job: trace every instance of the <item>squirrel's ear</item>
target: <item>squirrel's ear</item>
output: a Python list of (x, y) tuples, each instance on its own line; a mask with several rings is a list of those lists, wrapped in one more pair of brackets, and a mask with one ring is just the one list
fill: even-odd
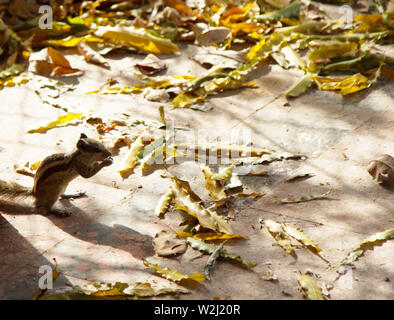
[(77, 144), (77, 148), (80, 149), (84, 146), (85, 142), (84, 141), (80, 139), (81, 140), (78, 140)]
[(80, 138), (80, 139), (87, 138), (87, 135), (83, 133), (81, 133)]

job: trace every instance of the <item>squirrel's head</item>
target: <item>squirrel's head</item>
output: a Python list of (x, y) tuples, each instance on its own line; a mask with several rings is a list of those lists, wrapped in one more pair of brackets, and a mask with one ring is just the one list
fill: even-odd
[(87, 137), (87, 135), (83, 133), (81, 133), (80, 137), (77, 143), (77, 149), (84, 153), (86, 153), (90, 157), (97, 161), (103, 160), (107, 158), (112, 155), (110, 151), (107, 150), (103, 144), (96, 140)]

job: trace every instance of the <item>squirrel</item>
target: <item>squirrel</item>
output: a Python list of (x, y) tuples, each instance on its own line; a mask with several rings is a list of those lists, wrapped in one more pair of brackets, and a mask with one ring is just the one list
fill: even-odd
[(62, 195), (71, 181), (79, 176), (86, 178), (90, 178), (99, 172), (103, 167), (112, 165), (113, 161), (111, 152), (106, 149), (102, 143), (93, 139), (89, 138), (82, 132), (75, 148), (71, 153), (58, 153), (48, 156), (40, 163), (34, 176), (34, 185), (32, 189), (24, 187), (16, 183), (11, 182), (7, 182), (0, 180), (0, 196), (2, 195), (12, 199), (18, 197), (27, 197), (32, 196), (36, 202), (34, 204), (36, 212), (45, 215), (52, 213), (69, 216), (69, 213), (61, 212), (51, 209), (59, 197), (63, 196), (68, 198), (73, 196)]

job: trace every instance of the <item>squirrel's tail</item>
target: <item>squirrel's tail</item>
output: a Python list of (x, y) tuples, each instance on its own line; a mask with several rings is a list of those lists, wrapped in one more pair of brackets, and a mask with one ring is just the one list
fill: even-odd
[(8, 182), (1, 180), (0, 181), (0, 196), (4, 196), (8, 198), (23, 197), (27, 197), (32, 195), (32, 193), (31, 189), (22, 186), (16, 183), (12, 182)]

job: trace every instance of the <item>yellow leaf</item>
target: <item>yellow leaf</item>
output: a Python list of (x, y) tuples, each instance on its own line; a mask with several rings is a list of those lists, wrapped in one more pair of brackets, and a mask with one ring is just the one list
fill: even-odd
[(362, 32), (371, 32), (384, 30), (385, 28), (383, 24), (383, 19), (382, 15), (376, 14), (359, 14), (354, 17), (354, 23), (357, 27), (354, 29), (349, 31), (349, 33)]
[(323, 300), (322, 292), (320, 287), (314, 282), (312, 278), (311, 279), (308, 275), (300, 274), (299, 273), (298, 282), (302, 290), (304, 296), (309, 300)]
[(313, 61), (325, 59), (329, 59), (334, 57), (349, 56), (356, 56), (358, 48), (358, 44), (354, 42), (330, 41), (315, 41), (311, 43), (312, 48), (308, 51), (308, 56), (309, 60)]
[(311, 85), (313, 84), (314, 80), (313, 81), (313, 76), (311, 73), (307, 73), (306, 75), (301, 78), (301, 79), (296, 81), (290, 88), (282, 94), (286, 97), (297, 97), (302, 94), (306, 92)]
[(145, 132), (140, 135), (137, 138), (130, 147), (130, 148), (121, 165), (119, 170), (118, 171), (122, 177), (125, 177), (133, 172), (134, 167), (137, 165), (137, 156), (144, 146), (144, 139)]
[(74, 47), (78, 45), (78, 43), (82, 42), (86, 42), (103, 43), (104, 41), (103, 39), (96, 37), (93, 36), (89, 34), (89, 35), (81, 37), (70, 36), (66, 38), (57, 40), (53, 39), (48, 40), (45, 42), (49, 45), (63, 47)]
[(373, 76), (368, 78), (358, 72), (356, 75), (346, 77), (338, 78), (327, 77), (315, 76), (313, 77), (320, 90), (333, 91), (340, 94), (345, 95), (357, 92), (367, 88), (371, 86), (377, 79), (380, 73), (380, 67)]
[(214, 176), (214, 174), (209, 167), (203, 164), (199, 167), (203, 173), (205, 177), (206, 183), (205, 187), (209, 192), (210, 196), (212, 200), (219, 201), (226, 198), (227, 197), (225, 191), (224, 185), (221, 184), (220, 181), (214, 180), (213, 181), (212, 176)]
[(200, 204), (193, 200), (189, 192), (176, 180), (172, 179), (175, 183), (174, 190), (175, 202), (176, 208), (184, 211), (196, 218), (197, 218), (201, 226), (212, 230), (221, 232), (232, 235), (233, 233), (231, 226), (219, 215), (215, 212), (205, 208)]
[(302, 232), (295, 228), (287, 224), (284, 224), (283, 227), (284, 231), (290, 236), (295, 239), (299, 241), (309, 249), (314, 252), (318, 253), (322, 251), (311, 239)]
[(204, 100), (205, 96), (198, 96), (192, 92), (187, 92), (177, 95), (173, 100), (171, 106), (174, 108), (185, 108), (191, 105), (198, 103), (203, 100)]
[(212, 175), (211, 179), (220, 181), (222, 180), (227, 181), (231, 178), (233, 170), (233, 168), (236, 166), (233, 164), (228, 167), (224, 168), (223, 169), (219, 171), (219, 173)]
[(196, 239), (201, 239), (205, 241), (217, 240), (236, 239), (243, 239), (244, 237), (238, 234), (229, 235), (229, 234), (222, 233), (218, 232), (214, 233), (200, 233), (194, 234), (186, 232), (173, 230), (177, 235), (181, 237), (186, 238), (190, 237)]
[(32, 129), (26, 132), (29, 133), (45, 133), (49, 130), (58, 126), (79, 118), (83, 117), (85, 115), (82, 113), (69, 113), (65, 115), (63, 115), (58, 117), (57, 120), (51, 122), (44, 126), (42, 126), (36, 129)]
[(155, 209), (155, 213), (157, 217), (162, 218), (163, 218), (164, 214), (167, 212), (172, 200), (173, 196), (173, 194), (172, 189), (170, 189), (162, 196), (157, 205)]
[(178, 47), (169, 40), (155, 37), (146, 32), (145, 29), (133, 27), (120, 26), (112, 27), (108, 26), (102, 27), (100, 25), (94, 33), (105, 40), (115, 44), (120, 44), (126, 46), (132, 46), (137, 48), (143, 52), (149, 53), (160, 54), (171, 54), (179, 51)]
[(183, 154), (176, 151), (176, 150), (165, 145), (162, 145), (151, 151), (147, 156), (145, 156), (141, 162), (141, 171), (143, 175), (145, 175), (150, 166), (156, 164), (163, 164), (164, 162), (164, 157), (168, 156), (173, 157), (183, 157), (187, 156)]
[(199, 282), (201, 282), (205, 280), (205, 278), (204, 274), (198, 272), (194, 273), (191, 275), (185, 275), (178, 272), (170, 269), (168, 268), (163, 268), (156, 264), (150, 263), (147, 260), (143, 259), (143, 263), (147, 266), (153, 267), (157, 273), (158, 273), (165, 278), (176, 282), (179, 282), (186, 279), (189, 280), (193, 280)]
[(271, 220), (265, 220), (264, 222), (268, 230), (281, 247), (288, 253), (290, 254), (293, 252), (293, 248), (292, 248), (290, 239), (281, 226), (282, 225)]

